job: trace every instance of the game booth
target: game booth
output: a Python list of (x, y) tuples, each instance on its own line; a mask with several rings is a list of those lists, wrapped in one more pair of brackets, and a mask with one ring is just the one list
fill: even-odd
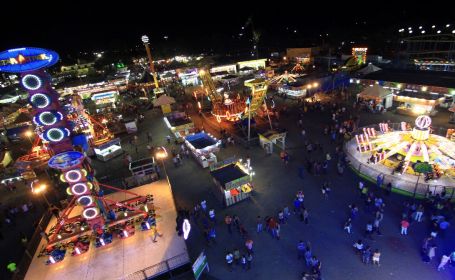
[(204, 168), (206, 168), (210, 165), (217, 162), (217, 156), (213, 153), (219, 152), (219, 146), (221, 145), (221, 141), (217, 139), (209, 133), (201, 132), (200, 133), (192, 134), (185, 136), (185, 144), (199, 164)]
[(123, 151), (121, 145), (120, 138), (116, 138), (107, 142), (94, 147), (94, 152), (97, 158), (98, 159), (105, 162), (113, 158), (122, 154), (123, 154)]
[(254, 173), (248, 163), (242, 163), (241, 159), (230, 158), (222, 162), (217, 163), (210, 166), (210, 173), (213, 179), (214, 183), (213, 191), (215, 196), (227, 207), (246, 199), (249, 198), (253, 189), (252, 182), (252, 177)]
[(166, 125), (171, 131), (174, 135), (177, 141), (181, 142), (185, 136), (193, 132), (194, 130), (194, 124), (189, 116), (187, 116), (185, 112), (173, 112), (164, 117), (164, 121)]

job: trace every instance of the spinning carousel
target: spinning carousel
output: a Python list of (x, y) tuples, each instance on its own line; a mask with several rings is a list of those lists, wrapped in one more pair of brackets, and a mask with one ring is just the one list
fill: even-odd
[(401, 182), (404, 186), (408, 182), (424, 193), (423, 187), (419, 186), (419, 180), (422, 174), (424, 179), (422, 183), (426, 186), (436, 185), (440, 188), (449, 187), (455, 187), (455, 142), (449, 138), (432, 133), (431, 125), (432, 121), (429, 116), (419, 116), (415, 121), (415, 126), (413, 127), (404, 122), (397, 124), (390, 125), (387, 123), (381, 123), (375, 127), (364, 127), (361, 134), (356, 135), (353, 139), (346, 144), (346, 149), (350, 158), (352, 166), (359, 169), (360, 173), (367, 173), (367, 175), (374, 178), (378, 175), (384, 175), (395, 182)]

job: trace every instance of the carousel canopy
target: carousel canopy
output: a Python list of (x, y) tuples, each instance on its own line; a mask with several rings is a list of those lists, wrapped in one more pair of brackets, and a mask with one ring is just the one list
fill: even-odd
[(171, 97), (166, 95), (163, 95), (153, 101), (153, 105), (155, 106), (159, 106), (168, 105), (175, 103), (175, 99)]
[(368, 87), (358, 94), (359, 97), (370, 99), (382, 99), (389, 95), (391, 95), (391, 92), (378, 85), (375, 85), (371, 87)]

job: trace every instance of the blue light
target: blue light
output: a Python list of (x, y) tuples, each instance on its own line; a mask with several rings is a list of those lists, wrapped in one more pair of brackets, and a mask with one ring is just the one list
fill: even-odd
[(0, 72), (20, 73), (25, 72), (32, 71), (40, 69), (49, 67), (57, 63), (59, 59), (59, 55), (54, 51), (31, 47), (21, 48), (11, 49), (0, 53)]

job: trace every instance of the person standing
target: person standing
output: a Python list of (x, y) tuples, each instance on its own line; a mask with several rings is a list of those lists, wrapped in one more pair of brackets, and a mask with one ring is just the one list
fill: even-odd
[(263, 223), (261, 217), (262, 216), (257, 216), (257, 233), (258, 233), (262, 232), (263, 228)]
[(216, 224), (215, 214), (215, 210), (214, 209), (210, 209), (209, 212), (209, 217), (210, 221), (214, 224)]
[(305, 262), (307, 267), (310, 267), (311, 266), (312, 252), (310, 248), (310, 247), (307, 246), (305, 249)]
[(372, 260), (374, 265), (376, 265), (380, 266), (380, 260), (381, 252), (380, 254), (379, 249), (376, 249), (373, 254)]
[(234, 261), (236, 265), (239, 265), (240, 263), (240, 253), (239, 249), (236, 248), (234, 251), (233, 256), (234, 254)]
[(410, 224), (409, 223), (407, 220), (408, 219), (403, 219), (401, 222), (401, 235), (407, 235), (407, 231)]
[(249, 254), (253, 254), (253, 241), (250, 239), (245, 242), (245, 246), (247, 250), (247, 251)]
[(250, 252), (247, 256), (246, 261), (247, 259), (247, 270), (251, 269), (251, 265), (253, 258), (253, 256)]
[(367, 222), (366, 226), (365, 237), (367, 237), (371, 239), (374, 239), (372, 238), (373, 228), (373, 224), (370, 220), (369, 222)]
[(232, 253), (230, 252), (228, 252), (225, 258), (226, 260), (226, 262), (228, 266), (229, 271), (232, 272), (233, 270), (233, 265), (234, 257)]

